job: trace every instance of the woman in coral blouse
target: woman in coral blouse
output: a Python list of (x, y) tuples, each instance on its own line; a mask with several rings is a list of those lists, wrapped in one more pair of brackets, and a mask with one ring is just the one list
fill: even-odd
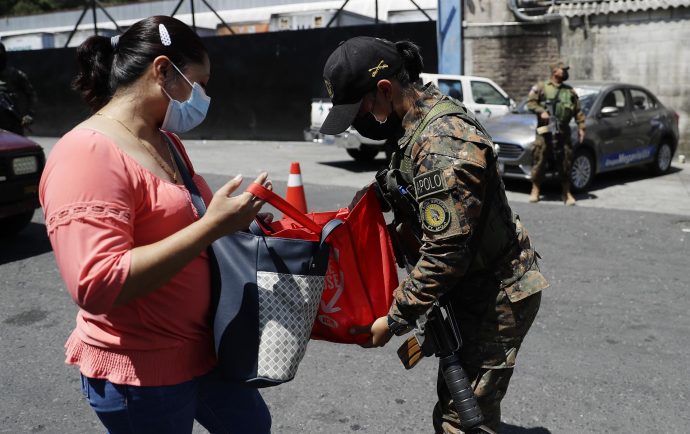
[[(83, 393), (109, 433), (191, 433), (195, 418), (211, 432), (264, 433), (270, 431), (270, 415), (258, 391), (221, 381), (214, 372), (215, 360), (210, 320), (210, 277), (206, 248), (217, 238), (247, 227), (264, 203), (247, 193), (230, 196), (243, 181), (239, 175), (213, 194), (201, 176), (195, 174), (182, 146), (165, 134), (186, 132), (203, 121), (210, 101), (204, 90), (210, 76), (210, 60), (200, 38), (182, 22), (170, 17), (158, 16), (140, 20), (119, 37), (92, 36), (78, 48), (79, 72), (74, 84), (94, 112), (92, 116), (61, 138), (50, 153), (39, 189), (48, 233), (62, 277), (79, 310), (76, 327), (66, 344), (66, 362), (80, 367)], [(172, 153), (179, 152), (207, 204), (207, 213), (199, 219)], [(264, 172), (254, 182), (270, 185)]]

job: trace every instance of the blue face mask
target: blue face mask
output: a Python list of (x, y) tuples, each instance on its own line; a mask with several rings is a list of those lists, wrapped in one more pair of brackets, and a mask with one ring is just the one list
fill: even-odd
[(210, 103), (211, 98), (207, 96), (203, 88), (196, 82), (192, 84), (182, 72), (171, 62), (172, 65), (192, 88), (192, 92), (188, 100), (181, 102), (174, 99), (163, 89), (170, 100), (161, 129), (175, 133), (184, 133), (196, 127), (205, 119)]

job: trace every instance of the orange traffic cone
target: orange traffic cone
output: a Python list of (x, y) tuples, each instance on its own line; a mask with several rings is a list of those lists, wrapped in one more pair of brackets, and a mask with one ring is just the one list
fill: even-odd
[(307, 213), (307, 206), (301, 174), (299, 162), (292, 162), (291, 165), (290, 172), (287, 184), (286, 201), (303, 213)]

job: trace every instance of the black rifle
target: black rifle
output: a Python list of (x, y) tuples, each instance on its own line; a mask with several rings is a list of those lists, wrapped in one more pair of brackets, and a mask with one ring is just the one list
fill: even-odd
[[(435, 356), (439, 358), (441, 370), (460, 420), (461, 427), (465, 433), (495, 433), (483, 424), (483, 417), (467, 375), (461, 364), (459, 353), (462, 342), (457, 324), (450, 304), (444, 301), (435, 303), (431, 309), (417, 320), (415, 332), (398, 350), (398, 354), (406, 369), (411, 369), (425, 356)], [(418, 259), (418, 254), (421, 243), (421, 236), (414, 231), (413, 226), (405, 223), (420, 221), (416, 203), (407, 189), (408, 185), (397, 170), (381, 170), (376, 176), (377, 195), (383, 200), (384, 210), (394, 208), (405, 214), (401, 216), (396, 214), (395, 219), (388, 227), (397, 262), (409, 272)], [(487, 211), (482, 211), (485, 219)]]
[(467, 433), (483, 433), (496, 434), (483, 424), (484, 419), (468, 377), (460, 361), (459, 352), (462, 342), (451, 304), (442, 302), (434, 304), (427, 313), (418, 319), (414, 334), (408, 338), (398, 350), (398, 355), (406, 369), (411, 369), (425, 356), (437, 356), (440, 361), (440, 367), (460, 421), (461, 429)]
[(552, 149), (553, 167), (554, 175), (559, 176), (562, 169), (562, 162), (564, 155), (564, 151), (562, 141), (562, 134), (565, 132), (561, 130), (560, 123), (556, 116), (556, 110), (559, 100), (559, 96), (561, 89), (559, 89), (553, 100), (546, 100), (545, 105), (546, 111), (549, 115), (549, 119), (548, 124), (537, 128), (537, 133), (543, 135), (545, 141), (550, 141)]

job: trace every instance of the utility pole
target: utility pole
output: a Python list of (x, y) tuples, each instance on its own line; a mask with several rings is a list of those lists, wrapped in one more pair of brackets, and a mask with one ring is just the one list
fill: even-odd
[(438, 74), (452, 74), (461, 75), (463, 72), (463, 52), (462, 29), (462, 23), (464, 0), (438, 0), (437, 37), (438, 63)]

